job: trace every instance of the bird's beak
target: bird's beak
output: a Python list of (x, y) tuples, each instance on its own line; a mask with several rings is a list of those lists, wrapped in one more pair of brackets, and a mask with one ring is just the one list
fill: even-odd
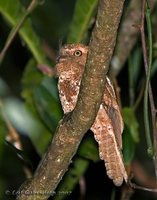
[(56, 59), (56, 63), (63, 62), (66, 60), (66, 56), (58, 56)]
[(57, 56), (56, 61), (56, 63), (58, 63), (60, 59), (60, 56)]

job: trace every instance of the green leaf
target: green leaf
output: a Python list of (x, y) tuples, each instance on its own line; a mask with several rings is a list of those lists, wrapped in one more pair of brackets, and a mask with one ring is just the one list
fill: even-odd
[(142, 56), (141, 49), (142, 48), (136, 48), (133, 52), (129, 58), (128, 66), (128, 70), (129, 84), (129, 95), (130, 105), (132, 106), (134, 104), (135, 98), (135, 88), (138, 80), (141, 67)]
[(41, 83), (44, 88), (45, 86), (45, 88), (49, 93), (56, 101), (60, 102), (59, 97), (57, 85), (57, 83), (56, 79), (48, 77), (47, 75), (42, 81), (42, 83)]
[(132, 108), (127, 107), (123, 109), (123, 117), (125, 125), (127, 126), (130, 132), (132, 138), (135, 143), (139, 142), (139, 136), (138, 129), (139, 125), (135, 116)]
[(96, 160), (97, 162), (100, 158), (99, 157), (98, 148), (94, 139), (94, 138), (89, 137), (84, 139), (83, 140), (80, 145), (78, 151), (78, 155), (84, 158), (89, 159), (95, 162)]
[(153, 62), (151, 72), (151, 78), (154, 76), (157, 70), (157, 59)]
[(35, 113), (31, 113), (31, 111), (28, 106), (25, 106), (25, 104), (17, 99), (13, 98), (7, 98), (3, 103), (3, 111), (5, 114), (7, 118), (18, 131), (26, 134), (29, 136), (32, 142), (40, 154), (41, 153), (45, 150), (49, 142), (51, 137), (52, 137), (50, 132), (44, 127), (39, 118), (38, 115), (32, 115)]
[(134, 157), (135, 151), (135, 146), (136, 148), (135, 143), (136, 142), (134, 142), (130, 131), (129, 128), (125, 127), (123, 134), (123, 155), (124, 161), (126, 165), (130, 165), (131, 162)]
[(72, 164), (70, 168), (63, 178), (63, 179), (59, 185), (58, 189), (57, 187), (56, 195), (54, 196), (54, 200), (60, 200), (65, 199), (66, 196), (70, 195), (73, 190), (78, 182), (85, 172), (86, 171), (89, 164), (89, 162), (88, 160), (77, 157), (76, 157)]
[(22, 82), (23, 88), (22, 92), (22, 96), (24, 99), (28, 110), (30, 111), (38, 129), (36, 132), (33, 132), (27, 133), (30, 137), (33, 143), (36, 148), (40, 153), (44, 152), (44, 151), (48, 144), (52, 136), (52, 133), (42, 121), (40, 116), (38, 112), (37, 111), (35, 99), (35, 92), (41, 84), (43, 79), (43, 75), (42, 74), (36, 67), (36, 62), (33, 60), (32, 60), (27, 64), (23, 77)]
[[(25, 42), (32, 53), (34, 57), (38, 63), (46, 63), (46, 59), (45, 58), (44, 53), (42, 50), (39, 38), (38, 37), (35, 33), (32, 27), (30, 19), (27, 19), (23, 25), (19, 32), (24, 42)], [(4, 0), (0, 1), (0, 12), (2, 15), (12, 27), (16, 25), (20, 20), (25, 13), (26, 11), (22, 5), (21, 5), (19, 0), (14, 0), (14, 2), (11, 0), (7, 0), (3, 1)]]
[(141, 68), (142, 59), (142, 55), (141, 48), (137, 47), (133, 52), (130, 57), (129, 60), (129, 76), (131, 84), (129, 85), (134, 88), (135, 88), (136, 84), (138, 80)]
[(45, 87), (41, 85), (35, 91), (35, 96), (36, 106), (39, 113), (44, 122), (45, 122), (52, 132), (54, 132), (57, 125), (62, 116), (62, 111), (60, 106), (59, 101), (56, 100), (49, 92)]
[(81, 42), (85, 37), (92, 17), (97, 5), (98, 1), (99, 0), (77, 0), (75, 7), (73, 19), (70, 28), (70, 32), (67, 41), (69, 43), (77, 42)]
[(0, 79), (0, 97), (3, 98), (10, 94), (11, 93), (10, 89), (6, 83), (1, 77)]
[(43, 79), (43, 75), (36, 67), (37, 63), (33, 60), (30, 60), (27, 65), (23, 74), (22, 83), (22, 96), (26, 102), (26, 104), (30, 111), (37, 117), (37, 111), (35, 107), (34, 96), (34, 91), (41, 83)]

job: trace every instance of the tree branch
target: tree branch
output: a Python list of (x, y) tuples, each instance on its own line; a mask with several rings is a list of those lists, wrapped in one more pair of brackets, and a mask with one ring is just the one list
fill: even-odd
[(6, 42), (1, 52), (0, 53), (0, 64), (1, 64), (7, 51), (14, 39), (19, 30), (23, 24), (30, 13), (36, 8), (39, 3), (37, 0), (32, 0), (29, 5), (26, 11), (20, 20), (12, 29), (9, 34)]
[(118, 0), (100, 0), (99, 5), (97, 18), (95, 26), (92, 34), (92, 38), (90, 44), (90, 48), (87, 62), (81, 85), (80, 92), (78, 100), (76, 107), (73, 112), (68, 115), (64, 117), (56, 131), (56, 133), (49, 148), (35, 173), (34, 177), (23, 184), (19, 191), (18, 200), (33, 200), (31, 199), (42, 200), (47, 199), (52, 193), (55, 189), (62, 178), (64, 174), (67, 170), (73, 156), (77, 150), (80, 142), (85, 133), (92, 125), (98, 111), (104, 90), (105, 83), (106, 79), (106, 74), (108, 70), (109, 65), (115, 44), (117, 33), (117, 31), (122, 11), (124, 0), (116, 1)]
[[(114, 54), (112, 60), (110, 71), (110, 74), (115, 77), (116, 76), (117, 76), (122, 69), (131, 52), (137, 41), (138, 37), (140, 34), (141, 14), (142, 1), (141, 0), (137, 1), (138, 0), (131, 0), (129, 5), (123, 18), (120, 28), (117, 39), (117, 44), (115, 48)], [(150, 7), (152, 11), (154, 7), (157, 2), (157, 0), (150, 0)]]

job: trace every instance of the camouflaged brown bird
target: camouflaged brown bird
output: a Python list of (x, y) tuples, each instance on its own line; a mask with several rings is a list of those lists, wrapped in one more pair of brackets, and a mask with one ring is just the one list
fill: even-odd
[[(104, 160), (108, 177), (113, 180), (113, 181), (116, 186), (120, 186), (123, 182), (124, 179), (127, 183), (128, 177), (124, 165), (121, 151), (122, 149), (122, 142), (123, 122), (117, 101), (113, 86), (109, 78), (106, 76), (106, 84), (104, 89), (104, 93), (102, 101), (94, 123), (91, 128), (95, 138), (98, 143), (99, 147), (99, 154), (101, 159)], [(72, 111), (75, 107), (78, 97), (80, 86), (80, 84), (84, 70), (88, 52), (88, 47), (82, 44), (70, 44), (63, 46), (60, 50), (58, 59), (58, 63), (56, 64), (57, 74), (59, 78), (58, 83), (59, 94), (64, 113), (68, 113)]]

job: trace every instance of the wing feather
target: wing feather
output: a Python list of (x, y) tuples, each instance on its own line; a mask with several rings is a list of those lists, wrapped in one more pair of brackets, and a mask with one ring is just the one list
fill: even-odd
[(95, 138), (97, 141), (99, 145), (99, 150), (100, 158), (105, 161), (105, 165), (108, 177), (113, 180), (113, 181), (116, 186), (120, 186), (123, 182), (123, 178), (127, 183), (127, 174), (124, 166), (121, 152), (117, 144), (116, 137), (115, 139), (114, 131), (112, 125), (111, 120), (108, 116), (107, 112), (105, 110), (101, 104), (97, 117), (91, 129), (93, 131)]
[(120, 186), (125, 179), (126, 183), (128, 178), (125, 168), (121, 151), (122, 147), (122, 135), (124, 124), (123, 126), (123, 121), (117, 101), (113, 86), (109, 78), (107, 76), (105, 89), (102, 103), (99, 110), (95, 121), (91, 129), (94, 133), (95, 138), (97, 141), (99, 145), (99, 150), (100, 158), (105, 161), (106, 171), (107, 169), (107, 174), (113, 181), (115, 185)]

